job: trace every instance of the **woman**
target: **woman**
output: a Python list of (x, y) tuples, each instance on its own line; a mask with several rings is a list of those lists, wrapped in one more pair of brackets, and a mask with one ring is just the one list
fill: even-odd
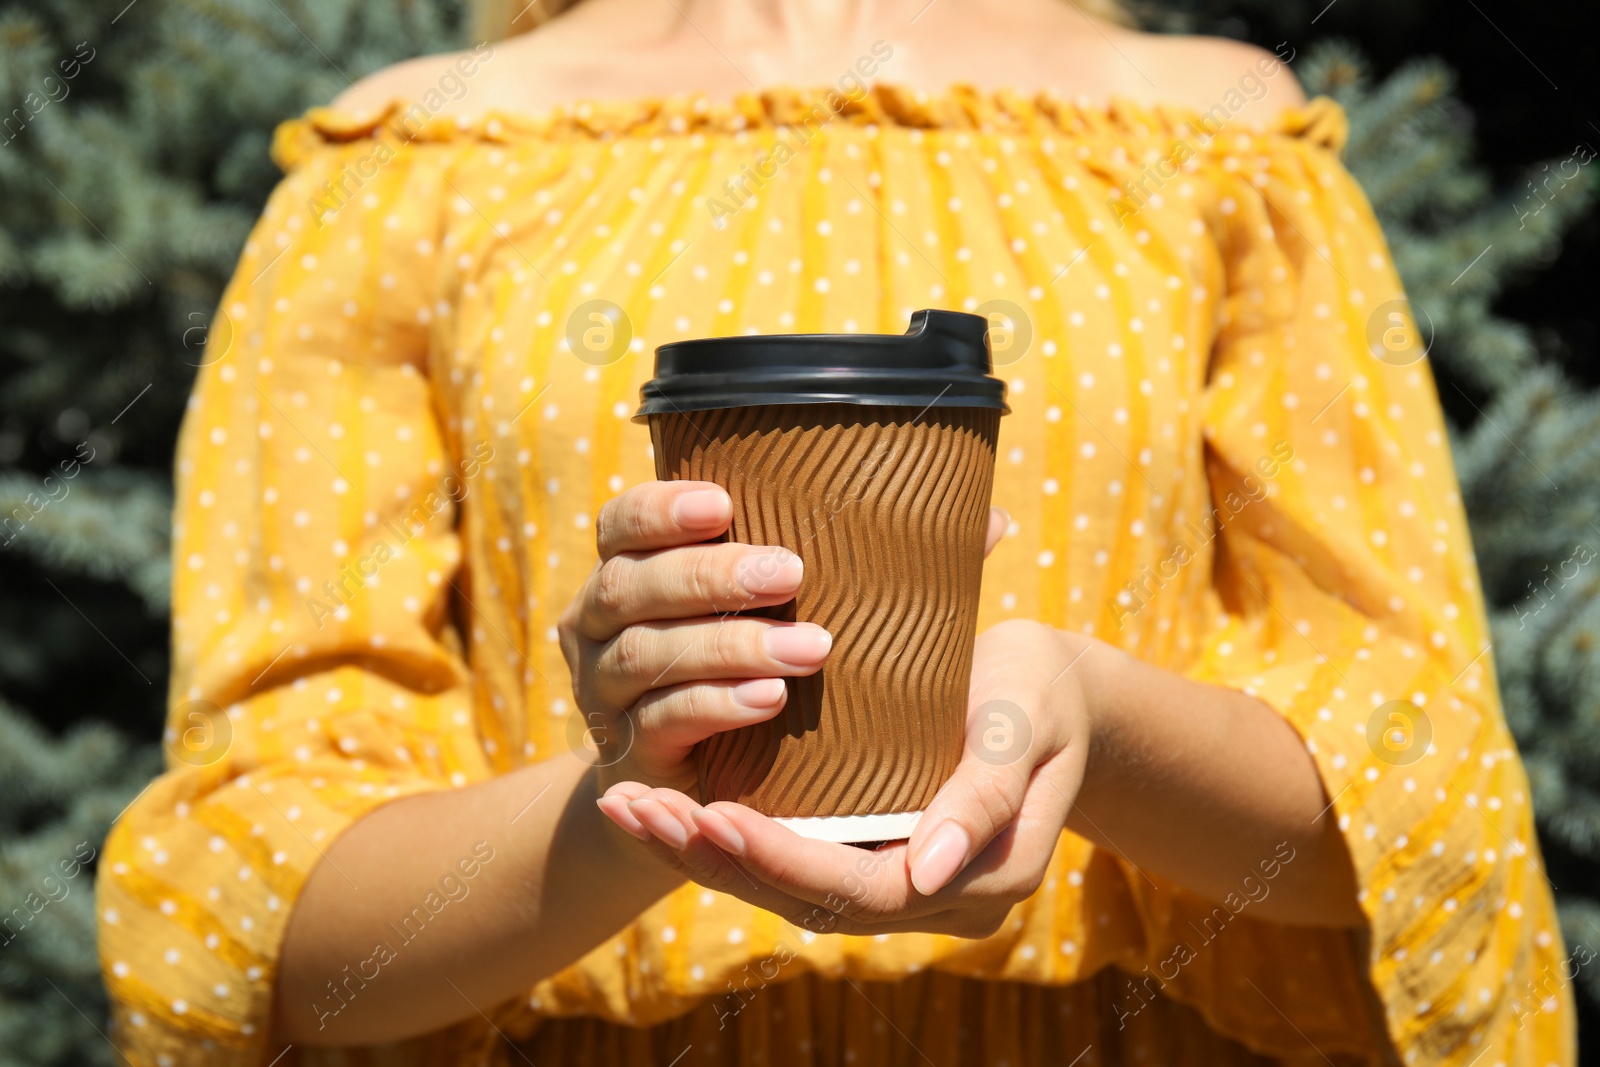
[[(1536, 849), (1523, 773), (1499, 711), (1467, 534), (1430, 376), (1405, 331), (1398, 279), (1364, 199), (1336, 160), (1345, 120), (1330, 101), (1305, 103), (1280, 55), (1222, 42), (1145, 37), (1055, 0), (586, 0), (527, 37), (396, 66), (280, 131), (275, 150), (286, 171), (222, 303), (238, 339), (205, 368), (181, 442), (171, 767), (117, 824), (100, 887), (102, 949), (120, 1047), (138, 1062), (497, 1063), (1571, 1063), (1574, 1043), (1560, 938)], [(810, 625), (716, 617), (731, 604), (782, 604), (805, 579), (803, 560), (763, 568), (764, 547), (708, 543), (728, 526), (729, 500), (714, 485), (655, 482), (646, 432), (628, 420), (658, 343), (735, 332), (899, 330), (919, 306), (1001, 310), (1012, 414), (1004, 421), (971, 704), (1004, 698), (1024, 710), (1030, 743), (1009, 765), (968, 756), (908, 841), (873, 852), (800, 840), (749, 809), (696, 803), (690, 749), (700, 738), (778, 713), (783, 684), (827, 662), (829, 635)], [(576, 740), (593, 721), (632, 731), (626, 758), (596, 768)]]

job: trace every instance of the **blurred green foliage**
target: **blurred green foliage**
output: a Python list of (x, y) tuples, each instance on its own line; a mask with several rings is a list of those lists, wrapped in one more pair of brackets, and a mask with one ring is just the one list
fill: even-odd
[[(0, 1065), (113, 1064), (96, 953), (91, 871), (62, 882), (58, 865), (81, 845), (96, 851), (115, 816), (160, 769), (161, 714), (165, 696), (172, 446), (213, 313), (249, 228), (279, 176), (267, 153), (274, 126), (395, 60), (459, 45), (465, 13), (455, 0), (53, 0), (0, 5), (0, 320), (0, 518), (12, 518), (0, 531), (0, 909), (43, 907), (0, 951)], [(66, 893), (53, 901), (46, 877), (55, 877)]]

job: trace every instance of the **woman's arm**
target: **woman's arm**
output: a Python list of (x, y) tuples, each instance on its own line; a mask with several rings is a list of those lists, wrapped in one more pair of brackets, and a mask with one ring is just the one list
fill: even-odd
[(1091, 725), (1087, 773), (1067, 820), (1068, 828), (1145, 869), (1217, 902), (1240, 892), (1245, 877), (1260, 879), (1263, 864), (1279, 864), (1270, 894), (1251, 906), (1258, 918), (1311, 925), (1358, 926), (1365, 920), (1357, 904), (1355, 875), (1322, 782), (1301, 738), (1281, 715), (1257, 699), (1234, 689), (1193, 681), (1151, 665), (1105, 643), (1078, 635), (1060, 634), (1076, 661), (1070, 670), (1081, 671)]
[(389, 1041), (439, 1028), (506, 1001), (584, 954), (682, 881), (637, 848), (598, 809), (597, 771), (575, 756), (563, 755), (472, 786), (400, 799), (363, 817), (335, 842), (306, 884), (289, 924), (277, 978), (277, 1033), (285, 1042), (308, 1045), (347, 1045)]

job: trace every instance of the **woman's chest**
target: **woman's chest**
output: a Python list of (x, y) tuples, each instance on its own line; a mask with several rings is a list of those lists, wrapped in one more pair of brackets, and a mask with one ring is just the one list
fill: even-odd
[(1180, 195), (1120, 219), (1109, 198), (1110, 179), (1063, 146), (946, 131), (870, 136), (854, 128), (781, 160), (781, 130), (693, 151), (690, 139), (574, 147), (539, 160), (489, 151), (452, 183), (457, 193), (445, 237), (452, 321), (441, 332), (447, 418), (464, 439), (487, 438), (494, 446), (493, 506), (529, 568), (558, 569), (592, 558), (593, 518), (608, 499), (655, 474), (647, 429), (631, 420), (658, 345), (689, 337), (777, 332), (901, 332), (918, 307), (954, 308), (989, 316), (996, 374), (1007, 380), (1012, 413), (1002, 420), (993, 500), (1012, 514), (1012, 534), (991, 565), (985, 605), (1003, 616), (1030, 607), (1035, 617), (1099, 619), (1152, 544), (1157, 555), (1205, 509), (1200, 402), (1218, 298), (1215, 261), (1192, 199)]

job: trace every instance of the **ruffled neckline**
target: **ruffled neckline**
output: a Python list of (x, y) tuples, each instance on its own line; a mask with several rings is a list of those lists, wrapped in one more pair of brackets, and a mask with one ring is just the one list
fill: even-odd
[[(273, 157), (287, 170), (318, 146), (370, 140), (511, 144), (535, 140), (644, 138), (700, 134), (736, 135), (751, 131), (801, 125), (806, 117), (843, 101), (832, 121), (856, 126), (1110, 138), (1132, 141), (1204, 132), (1202, 112), (1183, 105), (1146, 105), (1121, 96), (1100, 104), (1081, 97), (1073, 101), (1050, 90), (1032, 93), (959, 84), (936, 94), (880, 82), (855, 99), (828, 88), (777, 88), (744, 92), (730, 100), (715, 100), (704, 93), (617, 100), (580, 100), (536, 113), (492, 110), (471, 118), (430, 115), (423, 105), (396, 100), (379, 111), (361, 113), (321, 106), (279, 125), (274, 138)], [(1317, 97), (1303, 106), (1281, 110), (1266, 125), (1231, 120), (1227, 128), (1243, 133), (1283, 136), (1339, 151), (1347, 139), (1348, 125), (1342, 106), (1328, 97)]]

